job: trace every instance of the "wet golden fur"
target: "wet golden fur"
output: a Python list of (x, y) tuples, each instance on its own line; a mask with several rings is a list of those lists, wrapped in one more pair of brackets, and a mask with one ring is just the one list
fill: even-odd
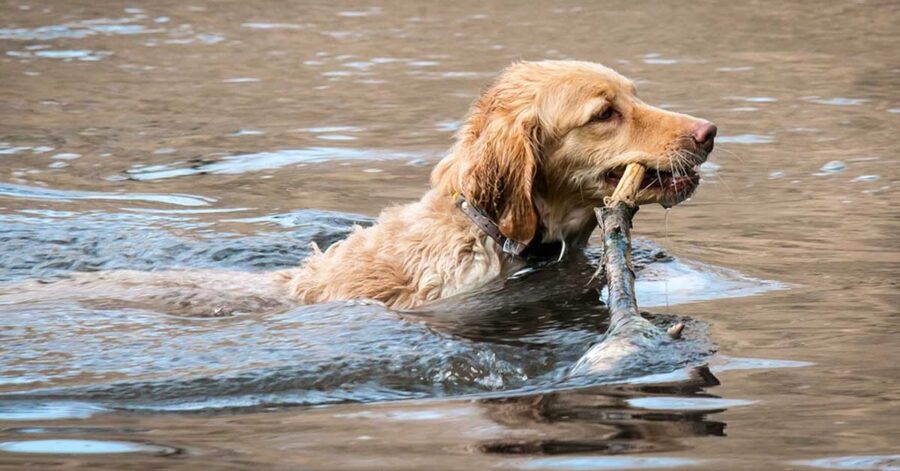
[[(539, 233), (542, 241), (565, 241), (569, 247), (583, 245), (595, 225), (591, 210), (613, 191), (606, 173), (635, 161), (661, 171), (686, 174), (706, 158), (706, 151), (699, 149), (688, 137), (702, 120), (649, 106), (638, 99), (632, 82), (610, 69), (594, 63), (569, 61), (518, 62), (507, 68), (475, 101), (448, 155), (432, 170), (430, 190), (419, 201), (386, 209), (371, 228), (357, 228), (351, 235), (322, 252), (317, 250), (300, 268), (278, 272), (276, 278), (287, 286), (292, 295), (307, 303), (354, 299), (376, 300), (392, 308), (407, 309), (475, 288), (523, 266), (522, 260), (503, 253), (496, 243), (479, 230), (454, 205), (456, 193), (465, 196), (469, 202), (485, 210), (496, 222), (505, 236), (526, 244)], [(641, 202), (677, 203), (693, 192), (693, 187), (642, 191)]]

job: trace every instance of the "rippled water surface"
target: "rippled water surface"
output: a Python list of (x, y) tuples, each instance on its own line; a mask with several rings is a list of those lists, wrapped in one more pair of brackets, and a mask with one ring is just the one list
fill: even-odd
[[(0, 468), (65, 468), (511, 469), (900, 469), (900, 358), (898, 162), (900, 9), (895, 2), (551, 2), (353, 3), (44, 1), (0, 1)], [(636, 79), (645, 101), (713, 120), (719, 125), (718, 143), (697, 196), (670, 213), (667, 232), (662, 209), (645, 207), (635, 221), (639, 301), (658, 325), (687, 321), (687, 337), (662, 356), (625, 373), (570, 379), (564, 373), (606, 328), (607, 314), (588, 282), (598, 255), (595, 247), (567, 262), (415, 313), (399, 313), (361, 302), (299, 307), (271, 295), (262, 281), (268, 271), (297, 265), (314, 241), (324, 247), (371, 220), (386, 205), (414, 200), (426, 189), (429, 168), (444, 154), (469, 104), (486, 81), (505, 65), (517, 59), (570, 58), (603, 62)]]

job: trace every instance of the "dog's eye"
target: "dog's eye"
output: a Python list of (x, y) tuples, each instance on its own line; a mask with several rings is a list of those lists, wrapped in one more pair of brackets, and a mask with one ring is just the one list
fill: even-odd
[(595, 115), (591, 118), (591, 122), (603, 122), (608, 121), (616, 116), (617, 112), (612, 106), (606, 108), (601, 112)]

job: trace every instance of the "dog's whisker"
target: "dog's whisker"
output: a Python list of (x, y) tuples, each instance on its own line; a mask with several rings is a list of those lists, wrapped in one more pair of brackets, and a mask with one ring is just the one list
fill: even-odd
[[(661, 175), (657, 170), (656, 176), (658, 182), (661, 188), (662, 186), (663, 188), (663, 182), (661, 176)], [(659, 162), (661, 158), (660, 156), (657, 156), (656, 162), (657, 164), (657, 169), (659, 168)]]
[(673, 174), (677, 178), (674, 180), (675, 184), (675, 189), (677, 193), (679, 191), (678, 184), (680, 177), (687, 175), (686, 169), (683, 161), (685, 158), (682, 149), (677, 152), (678, 159), (673, 159)]
[(722, 177), (719, 173), (712, 174), (716, 177), (719, 182), (723, 184), (723, 185), (729, 193), (732, 198), (734, 198), (737, 196), (731, 187)]
[(743, 157), (737, 153), (729, 149), (717, 149), (717, 151), (722, 152), (724, 152), (731, 156), (736, 157), (734, 158), (738, 159), (741, 164), (745, 163), (745, 161)]

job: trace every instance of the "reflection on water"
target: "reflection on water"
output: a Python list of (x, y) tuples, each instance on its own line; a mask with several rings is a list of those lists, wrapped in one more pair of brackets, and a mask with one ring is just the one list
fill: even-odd
[(751, 134), (741, 134), (743, 135), (729, 136), (725, 135), (716, 137), (717, 143), (732, 144), (769, 144), (775, 142), (775, 138), (771, 136)]
[(900, 468), (900, 455), (889, 455), (887, 456), (850, 456), (825, 458), (803, 461), (796, 461), (794, 464), (805, 467), (825, 469), (844, 470), (867, 470), (894, 471)]
[[(108, 410), (96, 404), (58, 401), (44, 403), (34, 402), (26, 404), (18, 402), (11, 402), (0, 405), (0, 420), (9, 421), (18, 421), (53, 420), (87, 418), (97, 413)], [(0, 384), (4, 385), (29, 383), (30, 381), (27, 377), (23, 378), (17, 375), (0, 379)]]
[(172, 454), (178, 451), (160, 446), (118, 441), (83, 440), (77, 439), (47, 439), (45, 440), (35, 440), (0, 442), (0, 451), (11, 453), (40, 454), (72, 454), (76, 455), (93, 454), (145, 453), (158, 454)]
[[(632, 452), (673, 451), (683, 448), (669, 438), (674, 436), (685, 437), (720, 436), (724, 435), (725, 423), (707, 420), (706, 414), (723, 410), (727, 407), (709, 409), (702, 408), (677, 407), (679, 401), (704, 400), (700, 398), (689, 399), (707, 387), (718, 385), (718, 380), (705, 368), (687, 370), (687, 377), (680, 380), (648, 386), (623, 385), (616, 388), (616, 394), (610, 396), (599, 394), (603, 389), (590, 389), (481, 401), (488, 416), (499, 424), (525, 430), (539, 424), (565, 423), (568, 429), (579, 430), (579, 434), (555, 433), (528, 439), (523, 436), (505, 440), (491, 440), (480, 445), (480, 452), (521, 455), (526, 454), (557, 455), (575, 453), (591, 453), (610, 455)], [(667, 412), (649, 412), (647, 408), (633, 403), (641, 401), (656, 401)], [(670, 400), (656, 396), (665, 391), (677, 391), (682, 399)]]
[(704, 461), (682, 458), (660, 457), (647, 458), (627, 457), (593, 456), (580, 456), (578, 457), (569, 457), (535, 458), (512, 464), (509, 468), (532, 470), (548, 469), (552, 470), (565, 469), (593, 469), (597, 470), (612, 469), (649, 469), (686, 467), (699, 465)]
[(79, 39), (98, 34), (105, 35), (127, 35), (144, 33), (148, 31), (141, 25), (131, 23), (139, 21), (146, 16), (140, 14), (134, 16), (111, 19), (103, 18), (78, 21), (56, 25), (44, 26), (33, 28), (0, 28), (0, 39), (5, 39), (23, 41), (43, 41), (59, 39)]
[[(135, 5), (112, 1), (39, 2), (24, 0), (0, 6), (0, 343), (0, 467), (171, 468), (274, 467), (325, 469), (779, 469), (783, 468), (896, 469), (896, 307), (898, 146), (900, 70), (894, 57), (900, 11), (886, 1), (834, 2), (820, 5), (702, 1), (689, 3), (587, 2), (560, 4), (388, 3), (364, 8), (318, 2), (157, 2)], [(264, 289), (265, 271), (294, 266), (307, 254), (309, 241), (325, 247), (387, 206), (417, 198), (477, 91), (504, 65), (519, 58), (582, 59), (604, 62), (635, 78), (645, 101), (712, 119), (721, 131), (712, 161), (701, 169), (705, 182), (693, 200), (674, 209), (667, 232), (661, 210), (645, 208), (636, 221), (639, 302), (653, 312), (654, 323), (688, 322), (688, 338), (642, 377), (559, 379), (605, 328), (606, 316), (593, 287), (584, 286), (598, 255), (593, 248), (570, 262), (414, 313), (399, 314), (356, 302), (300, 308)]]
[(207, 206), (215, 201), (214, 199), (192, 195), (168, 194), (117, 193), (57, 190), (9, 184), (0, 184), (0, 196), (13, 197), (34, 200), (47, 199), (65, 202), (76, 200), (100, 200), (153, 202), (184, 206)]
[[(301, 163), (319, 163), (337, 160), (363, 160), (400, 159), (411, 159), (413, 155), (383, 151), (373, 151), (344, 148), (333, 148), (314, 147), (305, 149), (286, 150), (229, 156), (219, 161), (211, 162), (196, 161), (187, 163), (180, 166), (158, 165), (134, 168), (127, 171), (129, 178), (136, 180), (153, 180), (204, 174), (240, 174), (284, 167)], [(337, 134), (319, 135), (320, 139), (340, 140)]]

